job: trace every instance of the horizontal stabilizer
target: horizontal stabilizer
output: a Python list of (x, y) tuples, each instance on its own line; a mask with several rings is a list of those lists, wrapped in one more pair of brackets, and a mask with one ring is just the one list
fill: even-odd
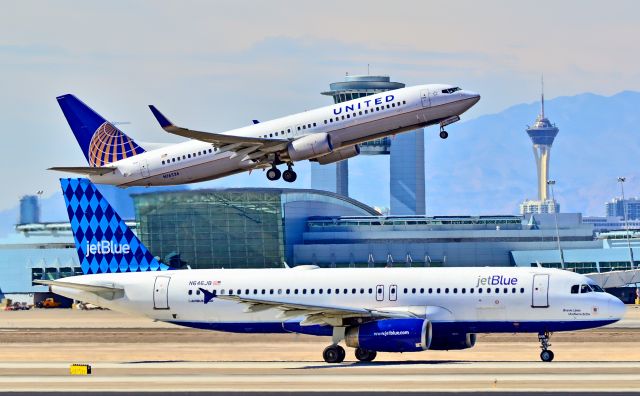
[(124, 296), (124, 288), (100, 285), (93, 285), (83, 284), (53, 280), (33, 280), (33, 283), (49, 286), (53, 286), (62, 288), (73, 289), (95, 294), (108, 300), (112, 300)]
[(100, 176), (117, 171), (117, 167), (104, 166), (102, 167), (56, 167), (48, 168), (48, 170), (52, 170), (57, 171), (84, 175), (95, 176)]

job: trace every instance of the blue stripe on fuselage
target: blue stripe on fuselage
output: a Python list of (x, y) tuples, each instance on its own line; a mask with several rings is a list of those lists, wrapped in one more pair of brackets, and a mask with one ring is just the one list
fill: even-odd
[[(432, 322), (434, 333), (519, 333), (533, 333), (582, 330), (599, 327), (614, 323), (617, 320), (593, 320), (589, 321), (539, 321), (517, 322), (495, 321), (457, 322)], [(239, 333), (297, 333), (321, 336), (332, 336), (332, 327), (319, 325), (301, 326), (299, 322), (207, 322), (169, 321), (171, 323), (182, 326), (200, 329)]]

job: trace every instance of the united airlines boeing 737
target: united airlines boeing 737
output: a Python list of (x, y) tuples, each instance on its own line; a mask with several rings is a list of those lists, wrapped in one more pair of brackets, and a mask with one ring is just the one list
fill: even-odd
[[(259, 168), (267, 170), (266, 175), (269, 180), (277, 180), (281, 177), (288, 182), (294, 182), (297, 176), (292, 167), (295, 162), (306, 160), (327, 164), (358, 156), (360, 143), (430, 125), (440, 124), (440, 138), (449, 136), (444, 127), (459, 120), (461, 115), (479, 101), (480, 95), (449, 85), (421, 85), (381, 93), (265, 122), (254, 121), (253, 125), (221, 133), (200, 132), (176, 126), (154, 107), (149, 107), (164, 131), (191, 139), (185, 142), (147, 151), (115, 126), (72, 95), (59, 96), (57, 100), (88, 162), (88, 166), (74, 167), (55, 167), (49, 169), (87, 175), (93, 182), (122, 186), (143, 186), (172, 185), (205, 181)], [(281, 173), (277, 166), (286, 163), (287, 169)]]
[(378, 352), (412, 352), (430, 350), (454, 350), (474, 347), (477, 333), (536, 333), (541, 343), (543, 362), (555, 358), (548, 342), (551, 332), (593, 328), (619, 321), (626, 309), (620, 300), (604, 291), (588, 277), (564, 270), (537, 268), (370, 268), (321, 269), (314, 266), (305, 266), (283, 269), (214, 269), (165, 271), (170, 268), (157, 261), (111, 207), (88, 179), (62, 179), (61, 183), (80, 261), (84, 274), (53, 281), (35, 281), (49, 286), (54, 293), (104, 307), (182, 326), (220, 331), (248, 333), (296, 333), (333, 337), (323, 354), (325, 362), (336, 363), (345, 360), (345, 351), (340, 342), (355, 349), (355, 357), (362, 361), (372, 361)]

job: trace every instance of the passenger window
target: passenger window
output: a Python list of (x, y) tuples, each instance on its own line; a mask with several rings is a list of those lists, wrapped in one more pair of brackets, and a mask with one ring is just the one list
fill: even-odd
[(282, 294), (282, 289), (278, 289), (277, 292), (277, 294)]
[(307, 290), (306, 289), (302, 289), (302, 294), (306, 294)]
[(436, 291), (439, 295), (441, 291), (441, 289), (439, 288), (437, 288)]
[(363, 112), (361, 111), (359, 111), (359, 115), (363, 115)]
[(274, 289), (270, 289), (270, 290), (269, 294), (272, 295), (274, 294)]
[(579, 285), (573, 285), (571, 288), (571, 294), (579, 294)]
[(432, 294), (433, 290), (432, 288), (429, 288), (428, 291), (429, 294)]
[(324, 124), (327, 124), (327, 120), (324, 120)]
[(449, 292), (449, 288), (445, 288), (445, 294), (448, 294)]
[(360, 290), (360, 294), (364, 294), (365, 291), (364, 288), (361, 288)]
[(313, 125), (315, 127), (318, 125), (314, 122)]
[(352, 294), (356, 294), (356, 290), (354, 287), (352, 290)]
[(512, 293), (515, 294), (516, 292), (516, 288), (512, 288)]
[(369, 288), (368, 291), (369, 294), (373, 294), (373, 289), (371, 288)]
[(453, 291), (454, 294), (457, 294), (458, 290), (457, 288), (454, 288)]
[(310, 294), (315, 294), (315, 289), (312, 288), (310, 291)]
[(470, 288), (469, 293), (472, 294), (474, 293), (474, 288)]
[(424, 294), (424, 288), (421, 288), (420, 290), (420, 294)]
[(407, 294), (408, 293), (408, 289), (406, 288), (404, 288), (404, 294)]
[(525, 289), (523, 288), (520, 289), (521, 294), (523, 294), (525, 291)]
[(306, 129), (306, 125), (303, 125), (302, 128), (305, 129)]
[(245, 292), (246, 295), (249, 295), (250, 294), (250, 290), (248, 289), (246, 289)]
[(500, 290), (499, 288), (495, 288), (495, 293), (498, 294), (499, 294)]
[(254, 289), (253, 292), (254, 296), (256, 294), (258, 294), (258, 290), (256, 289)]
[(350, 118), (350, 115), (348, 113), (346, 117), (349, 118)]
[(191, 158), (191, 154), (188, 154), (187, 157), (190, 158)]
[(323, 294), (323, 289), (319, 289), (318, 292), (319, 294)]
[(192, 290), (189, 290), (188, 293), (188, 295), (192, 295)]
[(264, 289), (262, 289), (261, 292), (261, 294), (264, 294), (262, 295), (266, 294), (266, 290)]
[(239, 295), (241, 295), (241, 289), (238, 289), (236, 294)]
[(294, 289), (294, 294), (298, 294), (298, 289)]
[(462, 294), (465, 294), (466, 293), (466, 289), (464, 288), (462, 288), (461, 291)]
[(401, 102), (404, 104), (402, 105), (406, 104), (406, 101)]
[(346, 289), (343, 289), (343, 294), (348, 294), (348, 289), (344, 288)]
[(482, 294), (483, 290), (484, 289), (480, 288), (478, 290), (478, 294)]
[(335, 290), (335, 294), (340, 294), (340, 289), (336, 288)]
[(503, 291), (503, 293), (506, 293), (504, 294), (508, 293), (508, 288), (504, 288)]
[(327, 294), (331, 294), (331, 290), (333, 289), (328, 288), (327, 290)]
[(414, 288), (412, 288), (412, 294), (415, 294), (416, 293), (416, 289)]
[(200, 295), (200, 290), (196, 290), (196, 295)]

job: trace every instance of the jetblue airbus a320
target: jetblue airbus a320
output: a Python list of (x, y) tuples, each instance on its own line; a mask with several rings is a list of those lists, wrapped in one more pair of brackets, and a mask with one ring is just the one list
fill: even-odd
[(57, 294), (112, 309), (192, 328), (245, 333), (298, 333), (330, 337), (332, 341), (322, 355), (327, 363), (337, 363), (345, 360), (345, 350), (340, 344), (355, 348), (355, 357), (362, 361), (372, 361), (378, 352), (416, 352), (428, 350), (454, 350), (474, 347), (477, 333), (537, 333), (543, 349), (539, 357), (544, 361), (552, 361), (555, 355), (549, 348), (550, 332), (595, 328), (616, 322), (624, 315), (625, 306), (619, 299), (605, 292), (589, 277), (559, 269), (486, 267), (480, 268), (367, 268), (321, 269), (314, 266), (302, 266), (289, 269), (227, 269), (173, 270), (156, 260), (88, 179), (62, 179), (61, 183), (82, 269), (85, 274), (53, 281), (35, 281), (49, 286)]
[[(74, 96), (66, 95), (56, 98), (88, 162), (88, 166), (70, 167), (55, 167), (49, 169), (87, 175), (93, 182), (122, 186), (141, 186), (174, 185), (215, 179), (259, 168), (264, 169), (269, 180), (283, 179), (292, 183), (298, 178), (292, 167), (295, 162), (309, 160), (327, 164), (358, 156), (360, 143), (430, 125), (440, 124), (440, 137), (445, 138), (449, 135), (443, 127), (459, 120), (461, 115), (479, 101), (480, 95), (454, 86), (437, 84), (416, 86), (385, 92), (265, 122), (254, 121), (253, 125), (221, 133), (202, 132), (176, 126), (154, 107), (149, 107), (164, 131), (191, 139), (185, 142), (148, 151)], [(277, 166), (286, 164), (287, 169), (281, 173)]]

